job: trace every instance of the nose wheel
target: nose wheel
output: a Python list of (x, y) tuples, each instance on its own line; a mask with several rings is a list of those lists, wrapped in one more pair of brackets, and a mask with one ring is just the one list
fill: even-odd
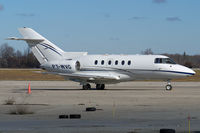
[(172, 90), (172, 85), (166, 85), (166, 90), (168, 91)]
[(171, 91), (172, 90), (172, 86), (170, 81), (168, 81), (166, 86), (165, 87), (167, 91)]

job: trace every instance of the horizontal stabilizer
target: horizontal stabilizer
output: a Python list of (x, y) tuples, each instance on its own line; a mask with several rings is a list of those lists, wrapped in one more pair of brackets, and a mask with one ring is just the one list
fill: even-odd
[(41, 42), (45, 40), (43, 39), (28, 39), (22, 38), (12, 37), (8, 37), (10, 38), (6, 38), (6, 40), (17, 40), (30, 41), (36, 41), (39, 42), (37, 41)]

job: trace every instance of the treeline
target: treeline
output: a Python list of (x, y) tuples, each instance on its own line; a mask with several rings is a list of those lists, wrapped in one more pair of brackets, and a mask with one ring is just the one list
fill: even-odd
[[(186, 52), (183, 52), (183, 54), (171, 54), (165, 53), (160, 55), (165, 55), (173, 59), (176, 63), (186, 66), (190, 68), (200, 68), (200, 55), (187, 55)], [(142, 54), (146, 54), (146, 55), (150, 54), (154, 54), (154, 52), (149, 48), (147, 49), (146, 50), (141, 52)]]
[(173, 59), (176, 63), (186, 66), (190, 68), (200, 68), (200, 55), (188, 55), (184, 52), (181, 56), (181, 54), (162, 54), (165, 55)]
[[(21, 51), (17, 50), (17, 51), (12, 47), (7, 44), (4, 44), (0, 46), (0, 68), (39, 68), (40, 66), (39, 62), (37, 60), (32, 53), (28, 47), (23, 53)], [(161, 55), (165, 55), (173, 59), (176, 63), (192, 68), (200, 68), (200, 55), (187, 55), (185, 51), (183, 54), (168, 54), (166, 53)], [(147, 50), (140, 52), (143, 54), (154, 54), (152, 50), (150, 49), (145, 49)]]
[(30, 51), (31, 50), (27, 48), (23, 53), (21, 51), (17, 50), (17, 51), (12, 47), (7, 44), (4, 44), (0, 46), (0, 68), (39, 68), (40, 64), (39, 63), (34, 56)]

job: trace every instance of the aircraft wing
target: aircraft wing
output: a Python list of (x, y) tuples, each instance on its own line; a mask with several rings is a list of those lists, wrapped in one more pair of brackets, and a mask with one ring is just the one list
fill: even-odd
[(115, 75), (111, 74), (113, 75), (106, 73), (76, 73), (72, 74), (64, 73), (59, 73), (59, 75), (67, 77), (70, 79), (78, 79), (91, 81), (98, 80), (119, 80), (120, 78), (119, 76)]
[(79, 71), (81, 72), (71, 73), (65, 73), (49, 72), (41, 72), (44, 74), (52, 74), (59, 75), (65, 77), (65, 79), (66, 79), (78, 82), (86, 82), (99, 83), (97, 82), (104, 83), (117, 83), (121, 81), (119, 80), (125, 80), (130, 78), (130, 76), (129, 75), (124, 73), (123, 74), (121, 73), (101, 71), (99, 72), (93, 71), (81, 71), (83, 72)]

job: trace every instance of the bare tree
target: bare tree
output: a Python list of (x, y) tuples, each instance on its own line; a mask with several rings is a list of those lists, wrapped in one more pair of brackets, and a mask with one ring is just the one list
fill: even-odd
[(2, 46), (1, 44), (0, 51), (0, 56), (2, 60), (0, 61), (2, 61), (1, 64), (2, 67), (11, 67), (15, 62), (14, 63), (15, 58), (14, 60), (15, 56), (15, 52), (13, 48), (9, 46), (7, 45), (9, 44), (3, 44)]
[(141, 52), (142, 54), (147, 55), (153, 55), (153, 50), (152, 52), (151, 48), (147, 48), (146, 50)]
[(34, 68), (39, 67), (39, 63), (30, 51), (29, 49), (26, 49), (23, 54), (18, 49), (15, 53), (15, 49), (7, 44), (4, 44), (0, 46), (0, 67), (5, 68)]

